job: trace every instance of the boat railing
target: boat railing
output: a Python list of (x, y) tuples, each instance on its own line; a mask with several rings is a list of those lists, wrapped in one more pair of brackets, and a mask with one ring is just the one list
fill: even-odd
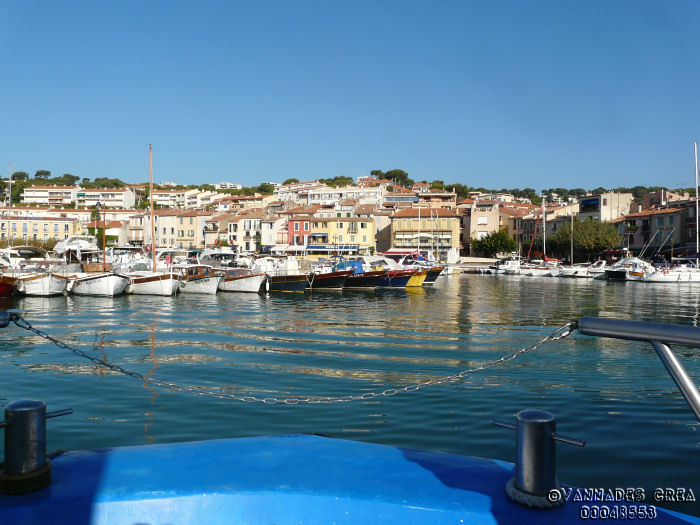
[(578, 331), (583, 335), (640, 341), (644, 341), (651, 344), (664, 365), (700, 422), (700, 394), (694, 382), (669, 346), (671, 344), (700, 348), (700, 328), (696, 327), (662, 323), (588, 317), (583, 317), (577, 322)]

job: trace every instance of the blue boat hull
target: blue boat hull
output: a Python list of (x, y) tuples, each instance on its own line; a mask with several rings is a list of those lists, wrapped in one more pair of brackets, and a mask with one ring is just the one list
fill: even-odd
[[(510, 502), (503, 487), (513, 475), (513, 464), (499, 461), (302, 435), (222, 440), (129, 447), (63, 453), (52, 460), (53, 485), (36, 493), (19, 496), (0, 495), (0, 515), (3, 525), (59, 524), (208, 523), (335, 523), (355, 525), (361, 523), (403, 524), (484, 523), (578, 523), (581, 503), (568, 502), (562, 507), (551, 510), (533, 510)], [(658, 509), (654, 523), (698, 523), (697, 519)]]

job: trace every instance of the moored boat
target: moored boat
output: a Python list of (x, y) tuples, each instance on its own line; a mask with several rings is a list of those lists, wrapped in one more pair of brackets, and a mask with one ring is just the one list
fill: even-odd
[(406, 284), (406, 287), (418, 287), (422, 286), (427, 276), (428, 271), (424, 269), (420, 269), (415, 271)]
[(172, 270), (178, 273), (181, 284), (180, 293), (197, 294), (216, 294), (221, 276), (214, 273), (212, 267), (207, 265), (193, 264), (174, 265)]
[(379, 287), (394, 287), (405, 288), (408, 282), (415, 272), (415, 270), (387, 270), (382, 277), (378, 280), (377, 285)]
[(289, 275), (269, 275), (269, 292), (304, 292), (308, 283), (308, 277), (304, 274), (293, 274)]
[(434, 266), (426, 268), (427, 272), (423, 285), (431, 285), (435, 283), (438, 277), (442, 274), (445, 267), (443, 266)]
[(125, 290), (127, 294), (170, 296), (175, 294), (179, 289), (181, 284), (177, 273), (173, 272), (134, 271), (128, 274), (129, 282)]
[(387, 273), (383, 270), (364, 272), (358, 272), (357, 269), (354, 273), (350, 274), (344, 284), (344, 288), (372, 288), (377, 287), (380, 279)]
[(261, 291), (267, 291), (269, 288), (268, 276), (264, 273), (256, 273), (247, 268), (218, 268), (214, 270), (221, 274), (222, 278), (218, 287), (219, 291), (234, 292), (240, 292), (257, 293)]
[(344, 270), (340, 271), (336, 271), (323, 273), (317, 273), (313, 272), (309, 275), (308, 284), (306, 288), (314, 290), (323, 289), (329, 290), (330, 289), (342, 289), (349, 276), (354, 273), (354, 270)]
[(12, 296), (17, 290), (17, 279), (14, 277), (4, 275), (0, 275), (0, 298), (4, 298)]
[(74, 295), (112, 297), (124, 293), (126, 286), (129, 282), (129, 278), (123, 275), (107, 272), (87, 273), (83, 272), (71, 276), (66, 290)]
[(67, 276), (51, 273), (33, 273), (29, 274), (21, 274), (17, 276), (17, 288), (19, 293), (29, 296), (39, 296), (46, 297), (58, 295), (62, 295), (65, 291), (70, 280)]

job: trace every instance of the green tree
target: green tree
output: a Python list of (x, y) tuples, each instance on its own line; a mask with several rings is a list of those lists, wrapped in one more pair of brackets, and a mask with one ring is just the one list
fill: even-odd
[(287, 178), (282, 184), (284, 185), (297, 183), (301, 182), (298, 179), (294, 178)]
[[(574, 220), (573, 230), (574, 260), (588, 260), (607, 249), (619, 247), (623, 238), (615, 225), (589, 218), (584, 220)], [(571, 245), (571, 238), (570, 227), (561, 227), (551, 239), (547, 241), (548, 251), (564, 257), (570, 253)]]
[(48, 170), (37, 170), (34, 176), (35, 179), (49, 179), (51, 176), (51, 172)]
[(445, 185), (443, 181), (441, 180), (435, 180), (429, 185), (434, 189), (443, 190), (445, 189)]
[(29, 179), (29, 175), (27, 172), (19, 171), (18, 172), (14, 172), (11, 176), (11, 177), (13, 181), (22, 180), (27, 180)]
[(507, 253), (515, 251), (517, 248), (517, 243), (510, 237), (505, 229), (496, 232), (492, 232), (482, 239), (472, 239), (470, 243), (473, 252), (483, 254), (487, 256), (492, 257), (499, 253)]
[(409, 178), (409, 174), (403, 170), (399, 169), (393, 169), (388, 171), (384, 174), (384, 178), (392, 180), (395, 184), (400, 185), (405, 187), (409, 187), (413, 185), (414, 181)]

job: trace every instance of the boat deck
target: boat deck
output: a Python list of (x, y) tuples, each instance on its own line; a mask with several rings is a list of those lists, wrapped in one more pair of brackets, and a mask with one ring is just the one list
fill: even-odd
[[(439, 524), (446, 523), (578, 523), (581, 503), (570, 502), (554, 510), (533, 510), (511, 502), (505, 492), (505, 484), (513, 475), (513, 465), (506, 462), (333, 439), (311, 435), (293, 435), (140, 446), (64, 453), (52, 460), (53, 485), (34, 494), (19, 496), (0, 496), (0, 513), (3, 524), (62, 523), (128, 524), (139, 523), (347, 523), (421, 523)], [(699, 523), (691, 518), (657, 508), (655, 523)], [(608, 507), (641, 505), (637, 503), (606, 502)]]

